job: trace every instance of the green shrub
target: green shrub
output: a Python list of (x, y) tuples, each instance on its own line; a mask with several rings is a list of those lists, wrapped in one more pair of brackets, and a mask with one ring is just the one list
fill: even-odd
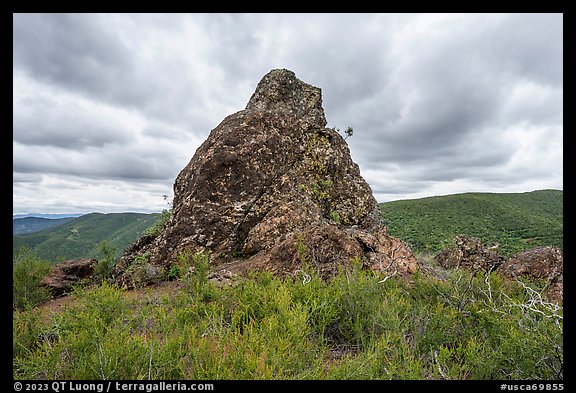
[(49, 272), (52, 266), (47, 262), (42, 260), (37, 257), (29, 250), (23, 249), (15, 256), (13, 266), (13, 307), (17, 309), (34, 306), (39, 303), (48, 300), (50, 296), (47, 288), (41, 286), (41, 281)]
[(214, 286), (208, 280), (210, 253), (206, 252), (199, 252), (193, 253), (190, 251), (183, 251), (178, 257), (178, 264), (175, 265), (179, 272), (187, 272), (187, 274), (183, 277), (185, 285), (192, 294), (202, 300), (210, 300), (214, 293)]
[(336, 211), (331, 211), (329, 217), (330, 215), (330, 220), (337, 224), (340, 224), (341, 221), (339, 213)]
[(151, 284), (160, 282), (167, 277), (164, 269), (160, 266), (149, 263), (150, 253), (147, 252), (142, 255), (136, 256), (134, 260), (126, 269), (124, 273), (129, 280), (130, 284), (133, 288), (141, 288)]
[(158, 236), (161, 232), (164, 226), (170, 217), (172, 213), (172, 209), (164, 209), (160, 214), (158, 218), (153, 225), (148, 228), (144, 233), (146, 235), (154, 236), (154, 237)]
[(179, 266), (178, 265), (174, 265), (170, 267), (168, 274), (168, 280), (171, 281), (180, 278), (181, 274), (181, 270)]
[(94, 276), (96, 280), (100, 282), (108, 279), (112, 278), (113, 269), (116, 263), (115, 257), (116, 249), (110, 245), (107, 241), (103, 240), (98, 244), (97, 248), (101, 256), (95, 268)]

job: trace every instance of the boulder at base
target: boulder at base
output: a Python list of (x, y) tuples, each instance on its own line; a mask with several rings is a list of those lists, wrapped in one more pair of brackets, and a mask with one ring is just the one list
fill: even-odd
[(244, 110), (228, 116), (215, 128), (177, 177), (174, 186), (173, 213), (160, 234), (152, 241), (142, 243), (123, 256), (120, 267), (124, 269), (144, 254), (149, 262), (169, 268), (182, 252), (209, 252), (212, 271), (219, 269), (240, 273), (255, 269), (266, 269), (282, 275), (295, 273), (305, 261), (329, 276), (341, 266), (357, 256), (369, 268), (385, 272), (415, 272), (416, 260), (408, 247), (400, 241), (388, 236), (376, 201), (369, 186), (360, 174), (358, 165), (352, 161), (349, 149), (343, 137), (333, 129), (327, 128), (320, 89), (299, 80), (292, 71), (276, 68), (262, 78)]
[(71, 291), (74, 284), (78, 283), (85, 279), (89, 278), (93, 275), (95, 266), (97, 263), (97, 259), (75, 259), (73, 260), (68, 260), (54, 265), (50, 273), (42, 279), (42, 285), (48, 288), (53, 297), (60, 297), (65, 295)]

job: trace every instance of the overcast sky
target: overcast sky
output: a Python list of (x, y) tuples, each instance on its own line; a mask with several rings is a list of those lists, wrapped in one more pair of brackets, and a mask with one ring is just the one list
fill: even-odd
[(563, 190), (563, 14), (102, 14), (14, 14), (13, 25), (13, 213), (154, 212), (168, 206), (162, 195), (173, 197), (173, 181), (209, 134), (228, 114), (244, 109), (260, 78), (273, 68), (289, 68), (302, 80), (321, 88), (328, 125), (343, 129), (352, 125), (355, 134), (348, 141), (352, 155), (379, 202), (465, 192), (522, 192), (548, 188)]

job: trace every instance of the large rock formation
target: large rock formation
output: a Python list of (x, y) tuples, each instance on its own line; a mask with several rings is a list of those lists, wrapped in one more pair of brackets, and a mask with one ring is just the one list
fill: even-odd
[(327, 127), (322, 103), (321, 90), (299, 80), (292, 71), (276, 68), (262, 78), (244, 110), (228, 116), (214, 129), (176, 179), (174, 186), (173, 214), (158, 237), (144, 241), (124, 256), (123, 267), (129, 265), (137, 255), (149, 255), (150, 263), (169, 267), (183, 251), (211, 251), (211, 266), (237, 273), (252, 269), (267, 269), (282, 274), (294, 273), (304, 261), (315, 265), (320, 271), (329, 274), (358, 256), (366, 266), (383, 271), (415, 272), (416, 260), (405, 244), (387, 235), (378, 206), (369, 186), (360, 174), (358, 165), (352, 161), (347, 144), (338, 132)]

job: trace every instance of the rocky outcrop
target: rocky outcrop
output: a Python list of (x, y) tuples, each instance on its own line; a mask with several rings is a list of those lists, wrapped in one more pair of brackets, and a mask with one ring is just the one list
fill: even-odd
[(546, 247), (538, 247), (516, 254), (510, 258), (497, 270), (504, 276), (512, 278), (522, 276), (537, 279), (546, 279), (550, 281), (556, 280), (559, 276), (563, 274), (563, 255), (560, 249), (548, 246)]
[(436, 257), (437, 262), (444, 268), (465, 268), (472, 271), (489, 271), (501, 265), (504, 261), (497, 251), (498, 246), (485, 246), (479, 238), (468, 236), (460, 235), (455, 237), (455, 245), (442, 250)]
[(41, 284), (49, 289), (50, 292), (53, 297), (60, 297), (65, 295), (72, 290), (73, 285), (91, 277), (93, 275), (95, 266), (97, 263), (97, 259), (74, 259), (55, 264), (49, 274), (43, 278)]
[(545, 247), (539, 247), (518, 253), (513, 256), (501, 266), (498, 270), (502, 275), (509, 278), (524, 277), (535, 279), (542, 279), (546, 280), (550, 283), (548, 288), (545, 293), (546, 297), (559, 303), (563, 303), (563, 254), (561, 250), (554, 247), (547, 246)]
[(561, 304), (563, 303), (563, 254), (561, 250), (551, 246), (534, 248), (516, 254), (506, 261), (499, 255), (497, 246), (487, 247), (478, 238), (460, 235), (455, 238), (455, 245), (442, 250), (436, 257), (436, 261), (444, 268), (464, 268), (473, 272), (484, 271), (496, 271), (505, 278), (514, 279), (521, 277), (546, 280), (547, 284), (544, 295), (549, 299)]
[(291, 234), (283, 241), (279, 242), (271, 248), (252, 257), (225, 267), (221, 271), (242, 274), (254, 269), (270, 271), (283, 274), (288, 273), (294, 274), (300, 268), (313, 266), (323, 277), (330, 277), (335, 275), (340, 267), (355, 258), (359, 258), (365, 266), (375, 271), (385, 272), (398, 271), (411, 274), (417, 270), (412, 253), (401, 241), (381, 233), (370, 234), (363, 231), (347, 230), (334, 225), (328, 225), (316, 224), (309, 228)]
[(416, 261), (406, 244), (387, 235), (378, 206), (369, 186), (360, 174), (358, 165), (352, 161), (348, 147), (342, 136), (333, 129), (327, 128), (320, 89), (299, 80), (291, 70), (279, 69), (270, 72), (262, 78), (244, 110), (226, 117), (211, 133), (176, 179), (174, 186), (173, 214), (158, 237), (140, 247), (135, 247), (124, 256), (120, 265), (126, 267), (139, 255), (148, 255), (150, 263), (168, 267), (184, 250), (211, 252), (211, 266), (239, 272), (253, 269), (265, 269), (288, 275), (298, 269), (302, 262), (297, 253), (307, 248), (309, 262), (328, 274), (357, 256), (367, 265), (377, 270), (411, 272), (416, 271)]

